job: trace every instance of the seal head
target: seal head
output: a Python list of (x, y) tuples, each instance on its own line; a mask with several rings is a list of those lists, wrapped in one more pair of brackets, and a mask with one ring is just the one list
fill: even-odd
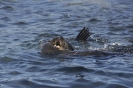
[(56, 37), (49, 41), (50, 43), (51, 44), (56, 48), (60, 50), (68, 50), (73, 51), (75, 49), (71, 46), (73, 45), (71, 45), (61, 36), (57, 36), (59, 37)]
[(71, 45), (61, 36), (57, 36), (59, 37), (56, 37), (51, 40), (47, 42), (42, 46), (41, 53), (44, 54), (60, 54), (64, 52), (62, 51), (74, 51), (74, 47), (73, 49), (72, 45)]

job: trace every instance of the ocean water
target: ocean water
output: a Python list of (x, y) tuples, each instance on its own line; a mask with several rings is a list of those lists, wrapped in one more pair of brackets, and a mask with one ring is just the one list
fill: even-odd
[[(0, 0), (0, 88), (132, 88), (133, 86), (133, 0), (70, 0), (9, 0)], [(62, 56), (48, 55), (42, 56), (40, 53), (40, 46), (39, 41), (45, 42), (53, 38), (58, 35), (63, 36), (74, 47), (78, 50), (98, 50), (110, 52), (121, 53), (107, 56), (72, 56)], [(91, 39), (88, 39), (87, 42), (77, 42), (73, 40), (83, 27), (89, 28), (91, 35)]]

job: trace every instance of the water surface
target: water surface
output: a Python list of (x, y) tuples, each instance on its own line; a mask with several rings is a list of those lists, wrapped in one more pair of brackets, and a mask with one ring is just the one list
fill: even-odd
[[(131, 0), (81, 0), (24, 0), (0, 0), (0, 87), (3, 88), (132, 88), (133, 86), (133, 35), (133, 1)], [(60, 35), (66, 38), (76, 49), (81, 50), (105, 50), (109, 52), (117, 52), (124, 53), (119, 55), (117, 54), (106, 56), (48, 56), (50, 55), (42, 56), (40, 53), (39, 41), (43, 41), (45, 42), (58, 35)], [(91, 37), (94, 41), (88, 40), (86, 43), (73, 41), (74, 39), (79, 32), (83, 27), (88, 27), (92, 33)]]

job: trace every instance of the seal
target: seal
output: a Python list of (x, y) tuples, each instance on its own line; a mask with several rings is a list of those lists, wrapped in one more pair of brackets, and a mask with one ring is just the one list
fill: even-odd
[(57, 36), (59, 37), (56, 37), (44, 44), (41, 50), (41, 53), (44, 54), (60, 54), (64, 52), (62, 51), (74, 51), (74, 50), (73, 46), (68, 43), (62, 36)]
[[(73, 46), (61, 36), (57, 36), (59, 37), (56, 37), (49, 41), (43, 44), (42, 48), (41, 49), (41, 54), (45, 55), (43, 54), (55, 55), (53, 54), (57, 55), (58, 53), (58, 55), (62, 54), (67, 55), (81, 55), (79, 56), (84, 55), (82, 56), (91, 55), (108, 55), (109, 53), (101, 51), (94, 50), (92, 51), (93, 50), (89, 51), (90, 50), (86, 51), (78, 51), (74, 50)], [(90, 34), (89, 29), (84, 27), (80, 32), (75, 39), (77, 41), (86, 41), (89, 36), (90, 38)]]

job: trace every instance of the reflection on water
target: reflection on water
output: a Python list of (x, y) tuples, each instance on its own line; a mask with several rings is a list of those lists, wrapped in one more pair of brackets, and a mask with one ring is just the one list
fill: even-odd
[[(132, 71), (133, 65), (133, 35), (133, 1), (131, 0), (83, 0), (84, 1), (76, 0), (70, 0), (72, 1), (64, 0), (28, 0), (24, 1), (20, 0), (0, 0), (0, 56), (0, 87), (3, 88), (66, 88), (122, 88), (131, 88), (133, 85), (133, 69)], [(92, 49), (105, 50), (109, 52), (118, 52), (122, 53), (121, 55), (101, 56), (100, 57), (96, 56), (48, 56), (50, 55), (42, 56), (40, 54), (39, 41), (43, 41), (45, 42), (58, 35), (61, 35), (67, 39), (76, 49), (81, 50)], [(78, 43), (73, 40), (79, 32), (83, 27), (88, 27), (91, 32), (91, 41), (89, 38), (86, 43), (80, 42)]]

